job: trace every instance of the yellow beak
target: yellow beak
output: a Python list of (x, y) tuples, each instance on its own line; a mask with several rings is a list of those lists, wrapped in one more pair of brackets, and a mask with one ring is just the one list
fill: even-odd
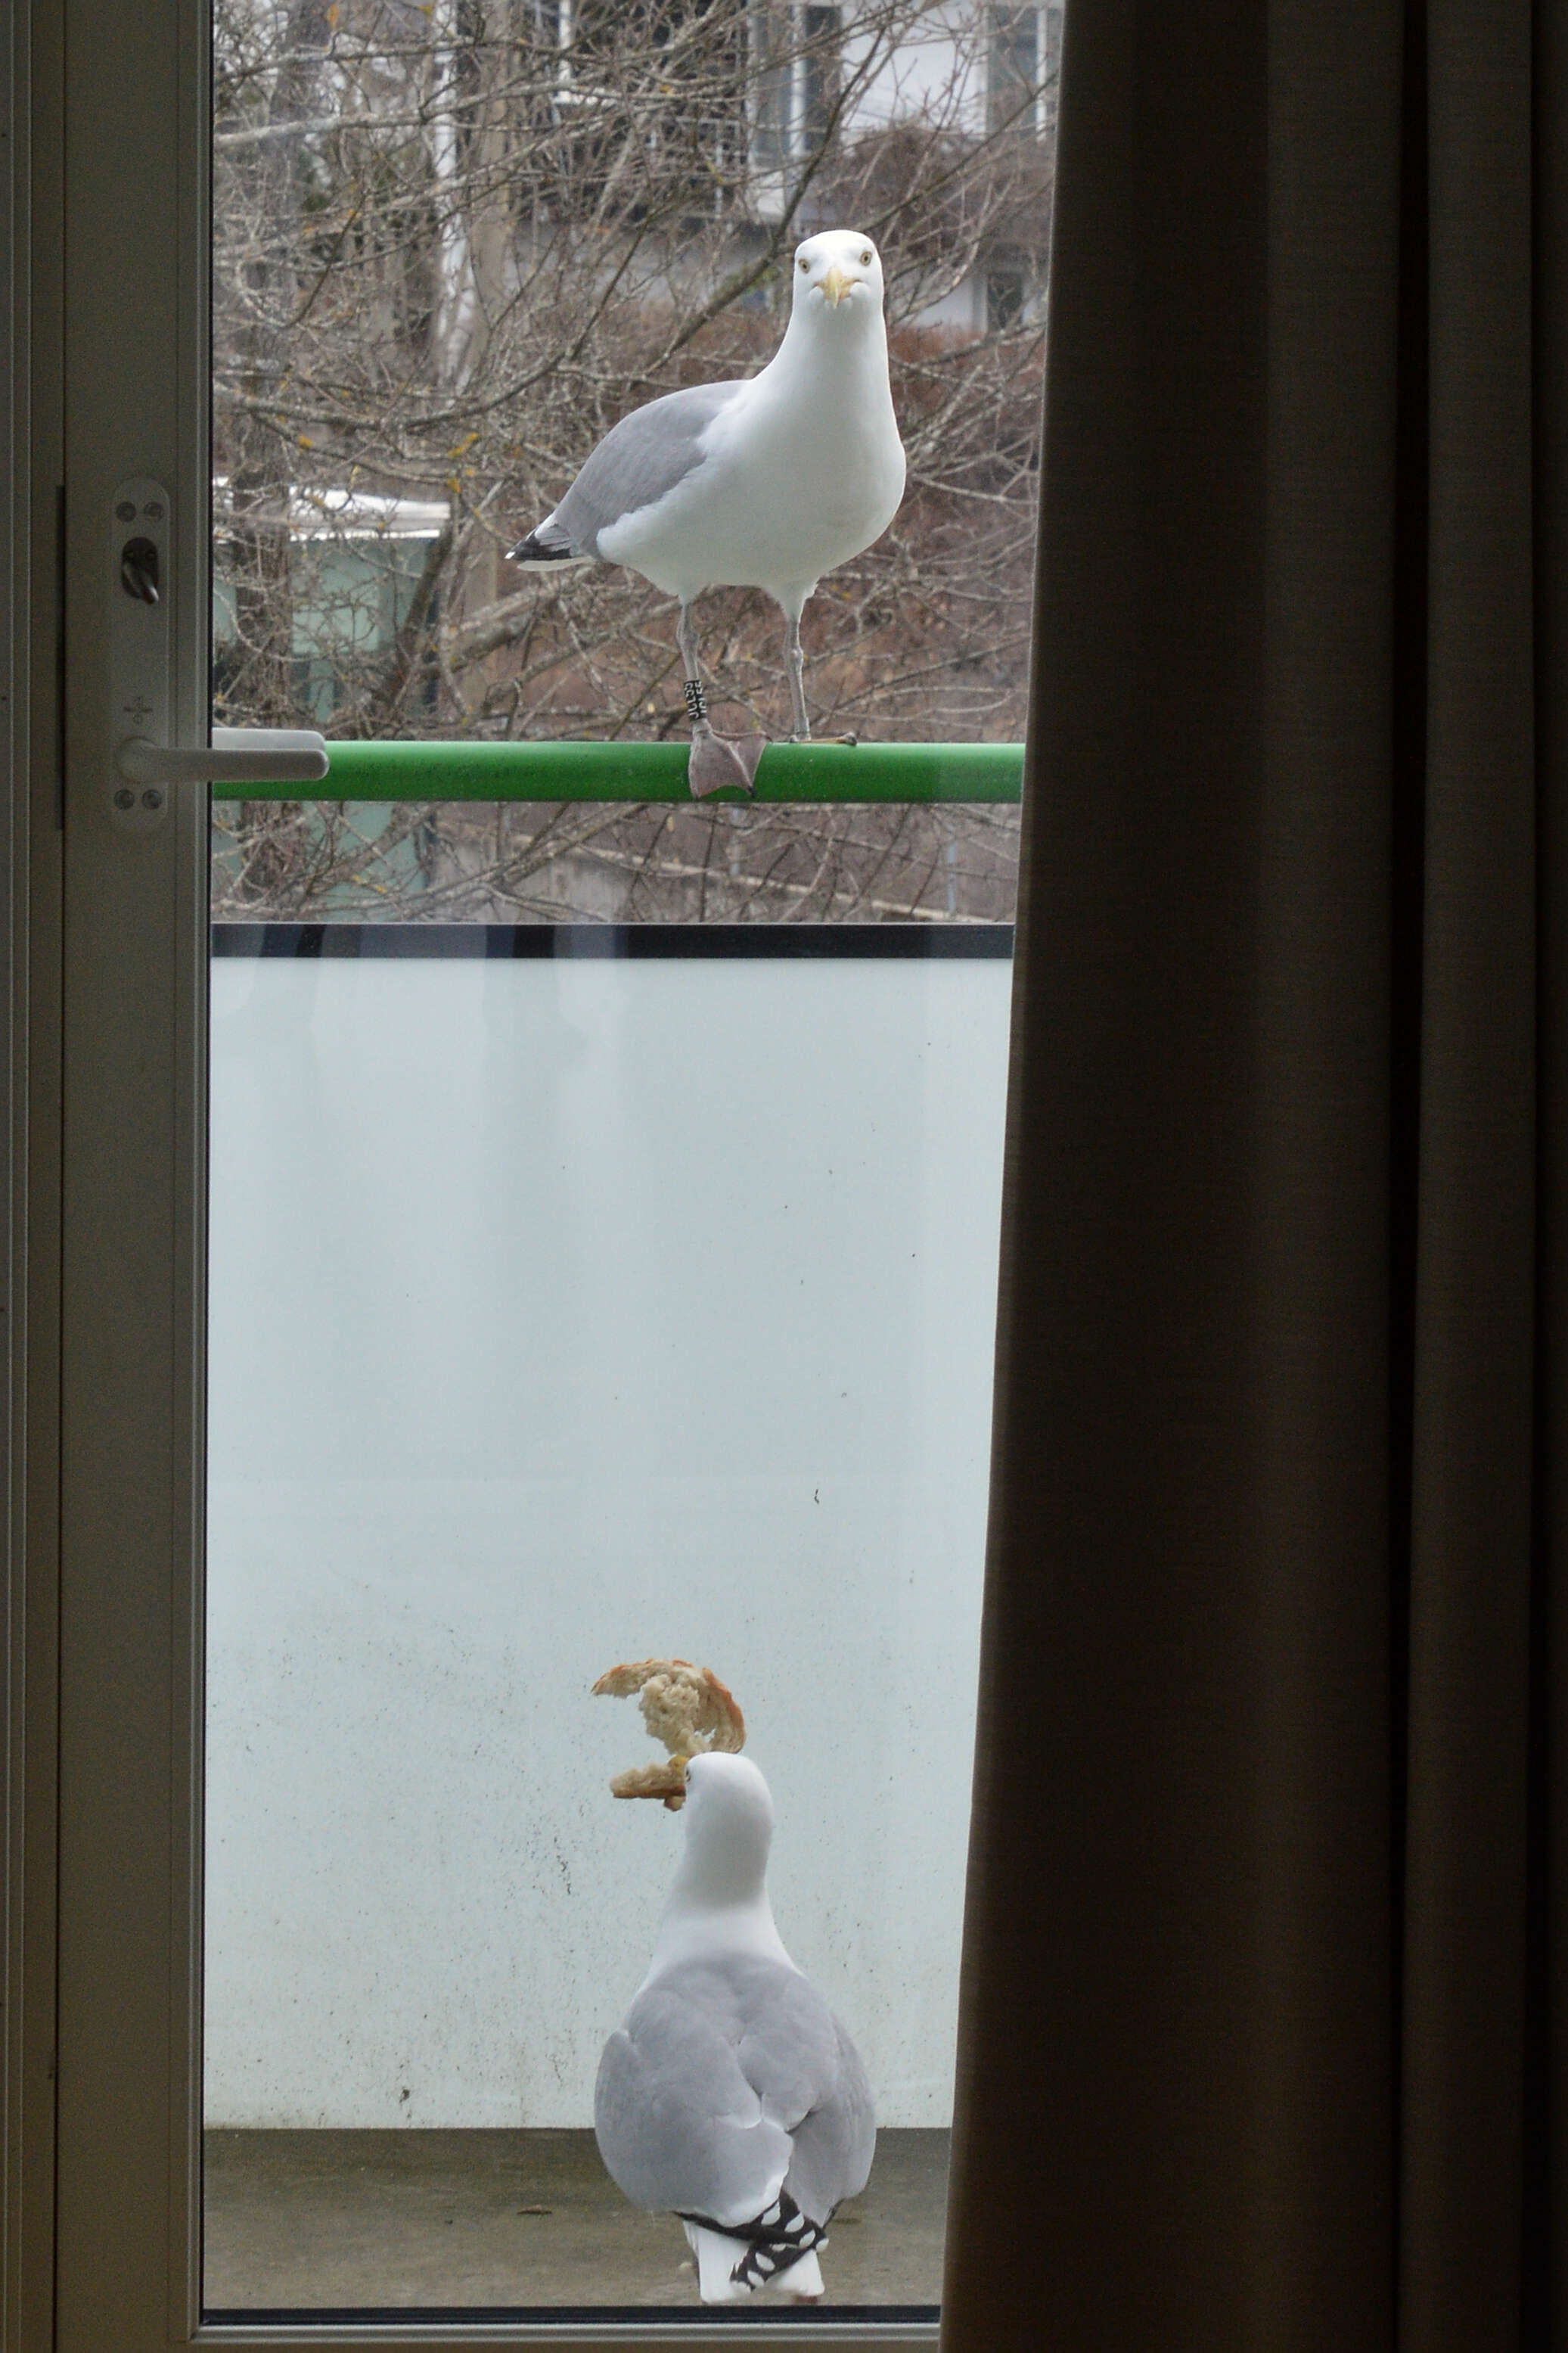
[(848, 294), (858, 280), (846, 272), (835, 262), (829, 266), (822, 280), (823, 290), (829, 302), (835, 307)]

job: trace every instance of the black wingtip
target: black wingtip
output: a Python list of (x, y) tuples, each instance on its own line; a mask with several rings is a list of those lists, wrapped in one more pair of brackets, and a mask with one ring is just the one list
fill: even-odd
[(575, 552), (570, 544), (542, 539), (538, 532), (531, 532), (507, 552), (507, 560), (521, 564), (549, 564), (573, 560)]

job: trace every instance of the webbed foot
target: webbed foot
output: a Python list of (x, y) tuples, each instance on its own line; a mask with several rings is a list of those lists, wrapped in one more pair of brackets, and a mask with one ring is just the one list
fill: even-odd
[(723, 788), (741, 789), (753, 794), (755, 772), (767, 739), (758, 734), (731, 739), (718, 735), (705, 721), (693, 730), (689, 763), (689, 783), (693, 798), (700, 798)]

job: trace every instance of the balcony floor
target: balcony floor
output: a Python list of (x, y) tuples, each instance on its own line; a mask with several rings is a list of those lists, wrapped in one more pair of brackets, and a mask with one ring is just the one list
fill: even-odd
[[(605, 2172), (591, 2132), (565, 2130), (218, 2130), (205, 2135), (205, 2305), (211, 2312), (435, 2307), (698, 2306), (695, 2276), (679, 2223), (630, 2208)], [(944, 2130), (883, 2131), (868, 2189), (839, 2211), (823, 2262), (828, 2306), (935, 2306), (940, 2295), (949, 2137)]]

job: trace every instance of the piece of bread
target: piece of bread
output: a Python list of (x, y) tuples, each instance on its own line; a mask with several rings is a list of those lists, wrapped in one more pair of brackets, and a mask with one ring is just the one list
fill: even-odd
[(628, 1768), (612, 1778), (610, 1787), (613, 1795), (618, 1798), (654, 1798), (662, 1799), (668, 1810), (678, 1810), (684, 1801), (685, 1759), (667, 1759)]
[(745, 1727), (742, 1714), (730, 1691), (709, 1670), (673, 1657), (621, 1663), (604, 1673), (592, 1687), (595, 1695), (638, 1696), (646, 1728), (668, 1752), (668, 1761), (632, 1767), (614, 1777), (610, 1786), (616, 1798), (659, 1798), (669, 1810), (677, 1810), (684, 1804), (686, 1763), (690, 1757), (715, 1749), (735, 1754), (744, 1746)]

